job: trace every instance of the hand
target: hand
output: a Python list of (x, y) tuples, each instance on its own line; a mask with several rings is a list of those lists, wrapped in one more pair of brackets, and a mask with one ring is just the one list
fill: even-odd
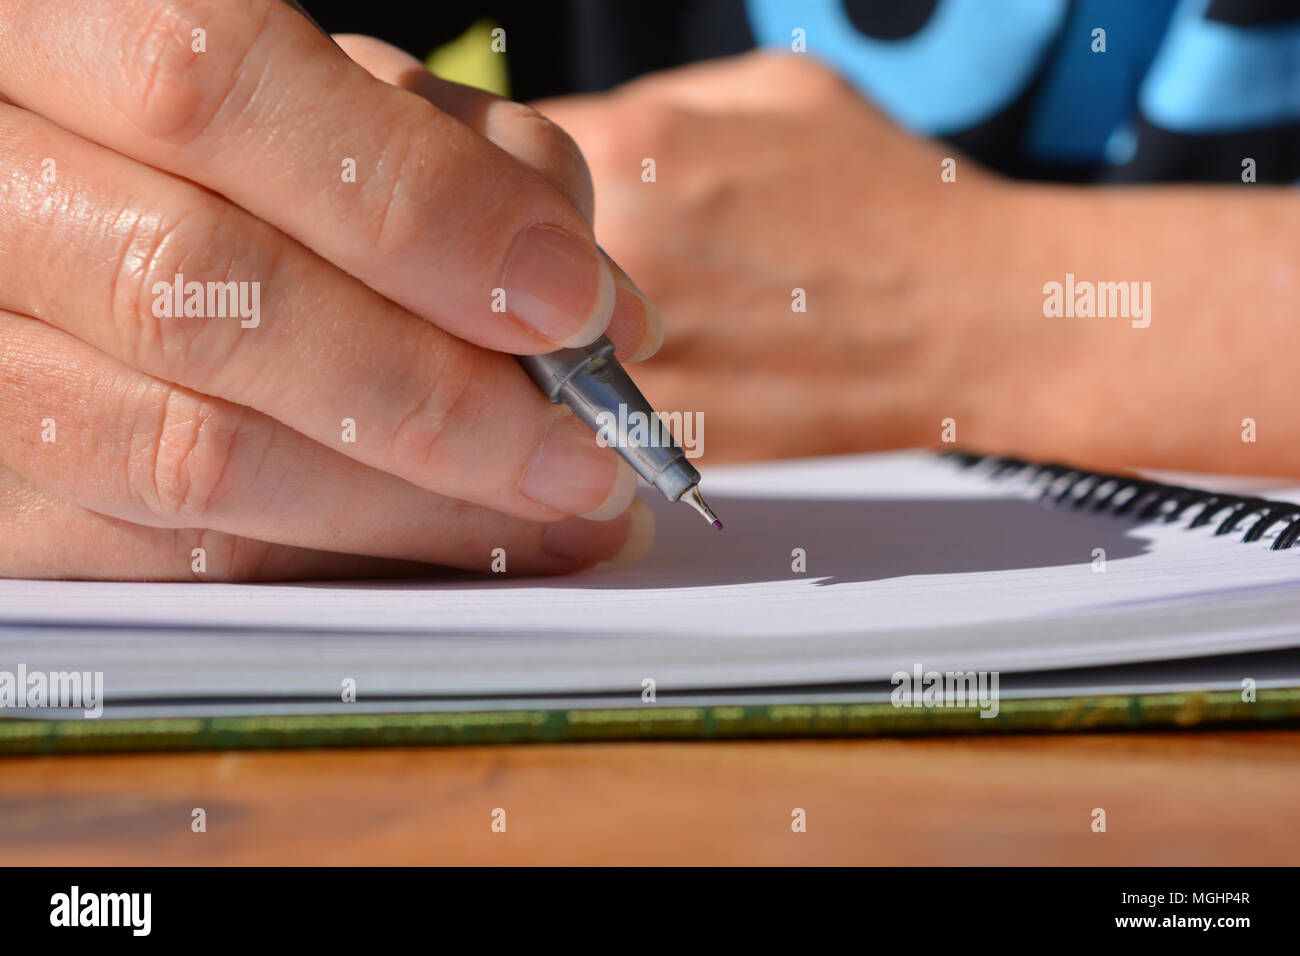
[[(760, 52), (641, 78), (609, 94), (551, 100), (535, 105), (577, 140), (590, 164), (598, 198), (596, 224), (603, 245), (626, 266), (664, 311), (670, 332), (661, 352), (636, 371), (637, 383), (662, 410), (703, 412), (708, 460), (818, 454), (939, 442), (940, 419), (965, 407), (956, 384), (979, 384), (964, 366), (987, 351), (970, 325), (971, 286), (953, 277), (998, 274), (1004, 249), (996, 210), (1003, 186), (966, 159), (958, 159), (957, 183), (941, 182), (941, 162), (951, 151), (904, 134), (834, 74), (811, 58)], [(642, 179), (646, 159), (654, 160), (654, 182)], [(801, 288), (807, 312), (791, 310)]]
[[(1294, 314), (1300, 254), (1300, 198), (1292, 187), (1176, 185), (1106, 188), (1019, 182), (993, 177), (948, 147), (915, 139), (894, 126), (833, 74), (809, 58), (756, 53), (643, 78), (607, 95), (549, 101), (538, 106), (576, 138), (590, 163), (599, 201), (596, 224), (603, 243), (663, 308), (671, 331), (664, 349), (635, 373), (647, 396), (663, 410), (704, 412), (706, 460), (821, 454), (957, 442), (970, 448), (1104, 469), (1139, 467), (1274, 475), (1300, 475), (1289, 378), (1267, 372), (1300, 341)], [(1045, 317), (1043, 285), (1070, 273), (1097, 281), (1149, 281), (1155, 304), (1143, 320)], [(790, 311), (794, 288), (806, 290), (807, 313)], [(942, 161), (955, 159), (956, 181), (941, 180)], [(656, 182), (640, 178), (645, 158), (655, 159)]]
[(607, 330), (627, 359), (653, 352), (661, 336), (657, 313), (592, 241), (589, 176), (571, 140), (529, 109), (435, 80), (410, 58), (375, 41), (344, 39), (363, 69), (280, 0), (29, 0), (0, 8), (0, 575), (214, 580), (392, 573), (434, 563), (487, 571), (495, 548), (505, 548), (510, 572), (562, 572), (644, 550), (652, 530), (645, 507), (632, 503), (634, 474), (565, 409), (548, 403), (507, 353), (533, 353), (590, 341)]

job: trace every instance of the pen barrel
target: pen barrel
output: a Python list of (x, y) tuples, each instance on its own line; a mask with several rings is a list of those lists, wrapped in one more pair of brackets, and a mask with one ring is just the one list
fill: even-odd
[(670, 500), (675, 501), (700, 481), (700, 474), (689, 462), (681, 446), (615, 358), (613, 343), (603, 336), (590, 345), (536, 356), (516, 356), (523, 368), (551, 401), (568, 405), (576, 416), (596, 432), (599, 441), (613, 448), (643, 479), (657, 488)]

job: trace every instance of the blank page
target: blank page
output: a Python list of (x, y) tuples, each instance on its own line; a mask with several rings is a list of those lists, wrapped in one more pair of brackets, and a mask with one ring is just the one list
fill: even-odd
[[(1188, 531), (1187, 518), (1168, 524), (1044, 505), (1024, 479), (998, 480), (919, 451), (707, 469), (705, 492), (727, 529), (716, 533), (687, 507), (651, 499), (659, 525), (656, 546), (640, 564), (545, 580), (462, 575), (430, 581), (267, 585), (149, 584), (0, 581), (0, 667), (21, 658), (31, 667), (103, 669), (122, 693), (337, 693), (341, 674), (377, 693), (584, 693), (639, 688), (644, 677), (681, 689), (886, 680), (895, 670), (913, 668), (1025, 671), (1182, 658), (1300, 646), (1300, 548), (1271, 552), (1268, 540), (1242, 545), (1240, 535), (1215, 537), (1213, 525)], [(1271, 498), (1300, 501), (1300, 488), (1255, 482)], [(794, 570), (801, 551), (807, 570)]]

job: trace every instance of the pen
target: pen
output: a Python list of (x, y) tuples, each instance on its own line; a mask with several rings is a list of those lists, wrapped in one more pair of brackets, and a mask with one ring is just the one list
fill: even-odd
[[(704, 500), (699, 490), (700, 474), (688, 461), (684, 451), (614, 356), (615, 345), (603, 335), (590, 345), (538, 355), (515, 357), (551, 402), (567, 404), (579, 419), (601, 435), (614, 431), (615, 441), (607, 441), (641, 478), (658, 489), (669, 501), (684, 501), (720, 531), (723, 525)], [(634, 443), (625, 425), (635, 419), (651, 423), (647, 442)]]
[[(641, 478), (658, 489), (670, 501), (684, 501), (720, 531), (724, 527), (699, 492), (700, 473), (688, 462), (684, 451), (614, 356), (615, 345), (604, 335), (589, 345), (540, 355), (515, 357), (550, 401), (567, 404), (580, 419), (599, 434), (607, 433), (612, 425), (617, 426), (614, 442), (608, 442)], [(624, 426), (638, 412), (642, 420), (651, 424), (648, 443), (635, 443)], [(330, 36), (296, 0), (284, 0), (325, 35)]]

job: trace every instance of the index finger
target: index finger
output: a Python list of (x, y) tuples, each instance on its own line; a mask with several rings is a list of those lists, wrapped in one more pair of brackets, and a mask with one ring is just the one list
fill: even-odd
[(616, 281), (581, 214), (543, 178), (420, 96), (382, 83), (355, 64), (300, 14), (279, 0), (8, 0), (0, 5), (0, 95), (105, 146), (214, 190), (295, 238), (381, 293), (459, 337), (495, 350), (525, 354), (588, 343), (604, 332), (614, 309)]

